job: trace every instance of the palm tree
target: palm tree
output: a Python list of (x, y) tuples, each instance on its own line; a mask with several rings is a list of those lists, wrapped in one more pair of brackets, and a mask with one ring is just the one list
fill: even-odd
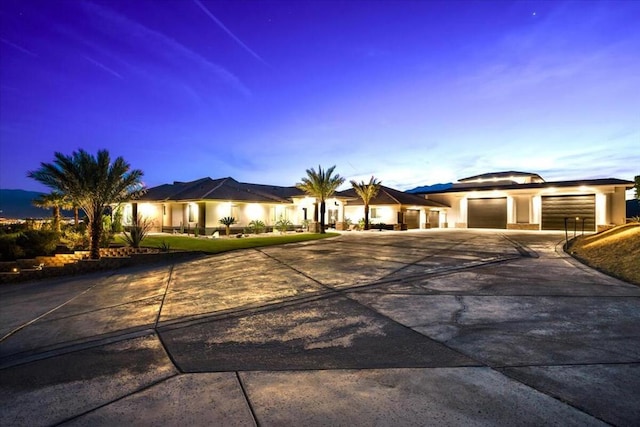
[(336, 166), (335, 165), (324, 171), (320, 165), (317, 172), (312, 168), (306, 170), (307, 177), (302, 178), (301, 183), (296, 184), (297, 188), (303, 191), (310, 196), (320, 200), (320, 232), (325, 233), (324, 225), (325, 221), (326, 200), (332, 196), (336, 190), (346, 179), (337, 174), (333, 177), (332, 175)]
[(62, 209), (69, 210), (73, 210), (74, 216), (74, 227), (78, 228), (79, 220), (79, 210), (80, 208), (76, 202), (72, 200), (68, 197), (64, 197), (63, 202), (62, 206), (61, 204)]
[(358, 195), (364, 202), (364, 218), (365, 222), (364, 227), (365, 230), (369, 230), (369, 204), (377, 195), (379, 191), (381, 186), (381, 182), (377, 181), (372, 175), (368, 184), (363, 181), (358, 183), (352, 179), (350, 182), (353, 188)]
[(225, 225), (226, 229), (226, 235), (229, 236), (230, 234), (230, 229), (231, 225), (236, 224), (237, 222), (235, 218), (231, 216), (227, 216), (220, 219), (219, 222), (224, 225)]
[(37, 170), (28, 172), (27, 176), (44, 184), (67, 197), (84, 211), (89, 221), (90, 239), (90, 258), (95, 259), (100, 259), (99, 246), (102, 231), (102, 216), (107, 206), (133, 199), (143, 191), (141, 180), (143, 173), (140, 169), (131, 170), (130, 165), (120, 156), (112, 162), (108, 150), (99, 150), (96, 157), (81, 149), (69, 156), (56, 152), (54, 155), (55, 159), (53, 163), (41, 163), (41, 167)]
[(62, 194), (55, 191), (49, 194), (43, 194), (37, 198), (32, 201), (32, 204), (37, 207), (47, 209), (52, 209), (53, 224), (53, 231), (60, 232), (60, 222), (61, 217), (60, 212), (61, 208), (66, 207), (67, 203), (66, 197)]

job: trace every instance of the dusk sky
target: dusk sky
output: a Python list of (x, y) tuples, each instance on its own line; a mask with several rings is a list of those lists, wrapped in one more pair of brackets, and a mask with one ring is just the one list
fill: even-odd
[(69, 155), (80, 147), (92, 153), (103, 147), (143, 171), (148, 187), (168, 182), (231, 176), (240, 181), (288, 186), (300, 181), (309, 167), (338, 165), (336, 171), (349, 179), (368, 179), (372, 174), (389, 186), (403, 190), (489, 172), (511, 170), (535, 172), (550, 180), (612, 177), (631, 180), (640, 173), (640, 1), (525, 2), (451, 1), (277, 1), (141, 0), (126, 1), (1, 0), (0, 9), (0, 188), (48, 191), (25, 174), (52, 160), (55, 150)]

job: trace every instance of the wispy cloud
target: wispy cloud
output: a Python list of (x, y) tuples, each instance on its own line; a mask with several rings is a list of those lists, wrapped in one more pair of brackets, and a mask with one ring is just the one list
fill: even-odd
[(85, 55), (84, 58), (99, 68), (116, 77), (120, 79), (123, 79), (122, 75), (121, 75), (115, 71), (101, 63), (95, 60), (90, 57)]
[(172, 38), (158, 31), (149, 28), (135, 21), (102, 6), (83, 1), (82, 6), (91, 13), (100, 17), (108, 23), (107, 28), (109, 34), (114, 35), (114, 28), (119, 28), (118, 34), (126, 35), (126, 40), (139, 46), (146, 46), (150, 49), (155, 48), (154, 53), (159, 54), (171, 59), (174, 63), (182, 58), (208, 70), (243, 94), (249, 96), (250, 92), (236, 76), (223, 67), (211, 61)]
[(0, 38), (0, 41), (5, 44), (21, 52), (31, 56), (35, 57), (39, 56), (37, 54), (14, 43), (7, 40), (3, 38)]
[(238, 44), (246, 51), (255, 58), (264, 64), (268, 66), (270, 65), (265, 61), (255, 52), (244, 43), (233, 33), (217, 18), (208, 10), (200, 0), (193, 0), (195, 4), (225, 32)]

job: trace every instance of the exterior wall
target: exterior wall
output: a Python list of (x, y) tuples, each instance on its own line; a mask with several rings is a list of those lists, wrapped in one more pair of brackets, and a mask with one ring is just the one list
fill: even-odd
[(522, 224), (525, 223), (530, 223), (530, 212), (531, 198), (526, 196), (518, 196), (514, 197), (515, 201), (515, 221), (511, 221), (513, 222)]
[(152, 231), (160, 231), (162, 226), (162, 205), (150, 203), (143, 202), (138, 204), (138, 215), (140, 218), (144, 218), (153, 222)]
[(172, 223), (170, 224), (174, 227), (178, 227), (185, 222), (183, 204), (174, 203), (176, 204), (170, 204), (172, 219)]
[(542, 204), (542, 200), (540, 195), (534, 195), (531, 200), (531, 208), (530, 223), (541, 224), (542, 222), (542, 210), (541, 208)]
[[(370, 212), (370, 224), (377, 224), (381, 223), (386, 224), (398, 224), (398, 212), (400, 212), (400, 206), (396, 205), (377, 205), (373, 206), (376, 216), (374, 217)], [(364, 217), (364, 212), (361, 208), (361, 217), (357, 218), (359, 219)]]
[(611, 214), (609, 222), (613, 224), (620, 225), (626, 223), (626, 205), (625, 188), (620, 187), (616, 187), (614, 193), (610, 195), (610, 201), (611, 211), (610, 209)]
[[(370, 211), (369, 220), (370, 224), (375, 224), (382, 223), (391, 225), (398, 223), (398, 212), (400, 212), (400, 205), (376, 205), (374, 206), (370, 206)], [(352, 222), (357, 224), (362, 219), (364, 219), (364, 205), (346, 205), (344, 211), (345, 217), (350, 219)], [(373, 216), (372, 211), (375, 208), (376, 217)]]
[(609, 225), (609, 219), (607, 203), (607, 194), (600, 193), (595, 195), (595, 222), (596, 226), (603, 225)]

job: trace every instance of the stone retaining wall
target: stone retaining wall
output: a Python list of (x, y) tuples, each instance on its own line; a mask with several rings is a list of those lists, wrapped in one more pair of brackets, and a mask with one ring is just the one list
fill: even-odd
[[(202, 255), (198, 252), (161, 252), (151, 249), (136, 250), (132, 248), (108, 248), (103, 254), (101, 259), (97, 260), (88, 259), (89, 251), (77, 251), (73, 254), (59, 254), (49, 257), (39, 257), (35, 259), (26, 259), (8, 263), (6, 262), (0, 263), (0, 283), (13, 283), (45, 278), (82, 274), (96, 271), (114, 269), (136, 265), (147, 264), (157, 262), (185, 259)], [(128, 252), (128, 255), (122, 256), (116, 255)]]

